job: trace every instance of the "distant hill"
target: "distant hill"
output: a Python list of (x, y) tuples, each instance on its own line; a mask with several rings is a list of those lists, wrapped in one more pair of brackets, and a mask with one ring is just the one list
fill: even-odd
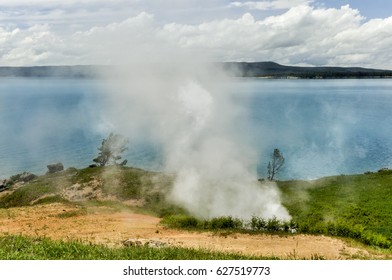
[(287, 66), (282, 65), (272, 62), (256, 62), (252, 63), (242, 62), (227, 62), (223, 64), (224, 69), (234, 73), (235, 76), (250, 77), (289, 78), (293, 78), (314, 79), (321, 78), (325, 79), (330, 78), (392, 78), (392, 71), (388, 70), (370, 69), (358, 67), (309, 67)]
[(99, 69), (104, 67), (102, 66), (92, 66), (86, 65), (80, 66), (43, 66), (21, 67), (0, 67), (0, 77), (47, 77), (70, 78), (93, 78), (98, 77)]
[[(274, 62), (226, 62), (217, 64), (234, 76), (247, 77), (282, 78), (322, 79), (335, 78), (392, 78), (392, 70), (371, 69), (358, 67), (310, 67), (288, 66), (281, 65)], [(99, 77), (101, 73), (105, 72), (111, 74), (110, 66), (101, 66), (83, 65), (81, 66), (43, 66), (21, 67), (0, 67), (0, 77), (47, 77), (70, 78), (95, 78)]]

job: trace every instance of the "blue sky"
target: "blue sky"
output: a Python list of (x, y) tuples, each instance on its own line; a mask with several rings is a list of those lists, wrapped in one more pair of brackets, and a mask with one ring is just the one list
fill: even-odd
[[(110, 1), (96, 0), (70, 0), (66, 1), (50, 0), (0, 0), (0, 24), (5, 25), (11, 25), (24, 26), (35, 23), (48, 23), (53, 24), (58, 23), (65, 24), (61, 27), (65, 29), (71, 27), (63, 22), (70, 16), (81, 25), (91, 26), (91, 24), (108, 23), (116, 19), (123, 19), (141, 12), (148, 12), (154, 14), (160, 22), (200, 23), (204, 21), (236, 17), (245, 12), (250, 11), (261, 18), (278, 14), (290, 7), (302, 4), (307, 4), (314, 7), (337, 8), (347, 5), (354, 9), (358, 9), (362, 15), (368, 19), (377, 18), (384, 18), (392, 16), (392, 1), (382, 0), (274, 0), (252, 1), (211, 0), (205, 1), (183, 0), (114, 0)], [(261, 3), (271, 3), (268, 5), (257, 6)]]
[(252, 61), (273, 60), (283, 64), (298, 65), (316, 65), (359, 66), (392, 69), (392, 57), (389, 50), (392, 45), (392, 1), (371, 0), (273, 0), (251, 1), (213, 0), (206, 1), (194, 0), (113, 0), (109, 1), (97, 0), (69, 0), (65, 1), (47, 0), (0, 0), (0, 65), (90, 64), (95, 63), (116, 63), (122, 55), (113, 54), (121, 52), (125, 49), (135, 57), (143, 56), (148, 48), (151, 53), (158, 53), (157, 46), (163, 51), (175, 49), (200, 55), (209, 60), (232, 61)]
[(374, 18), (384, 18), (392, 16), (392, 1), (384, 0), (327, 0), (323, 1), (316, 1), (325, 4), (325, 6), (339, 8), (340, 6), (349, 4), (351, 7), (359, 10), (363, 16), (369, 19)]

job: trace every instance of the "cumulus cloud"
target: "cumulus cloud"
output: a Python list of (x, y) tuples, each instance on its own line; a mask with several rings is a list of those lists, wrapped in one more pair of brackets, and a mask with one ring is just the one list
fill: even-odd
[(303, 5), (294, 7), (279, 15), (257, 20), (250, 13), (244, 14), (241, 18), (216, 21), (195, 25), (168, 24), (164, 26), (163, 30), (170, 39), (178, 42), (181, 47), (200, 49), (212, 53), (221, 60), (239, 60), (254, 61), (271, 60), (288, 64), (362, 66), (391, 68), (390, 60), (391, 56), (387, 49), (390, 43), (391, 18), (366, 21), (357, 10), (344, 6), (339, 9), (314, 8), (310, 6)]
[(114, 0), (109, 2), (105, 2), (100, 0), (79, 0), (61, 1), (39, 0), (26, 1), (22, 0), (8, 1), (0, 1), (0, 26), (7, 28), (24, 28), (33, 26), (37, 24), (49, 24), (54, 31), (61, 33), (70, 33), (100, 25), (104, 25), (111, 22), (124, 20), (128, 17), (138, 14), (141, 10), (135, 9), (129, 4), (139, 1)]
[(241, 2), (235, 1), (237, 2), (231, 2), (228, 7), (244, 7), (248, 9), (255, 10), (266, 10), (283, 9), (287, 9), (300, 5), (306, 5), (314, 1), (312, 0), (266, 0), (262, 1), (253, 1)]
[(64, 61), (67, 57), (62, 39), (51, 32), (49, 26), (45, 25), (35, 25), (26, 29), (17, 28), (10, 30), (0, 28), (0, 42), (2, 46), (0, 50), (0, 63), (4, 65), (25, 65), (46, 64), (56, 60), (60, 61)]
[[(305, 4), (293, 7), (274, 16), (259, 18), (249, 12), (235, 18), (217, 19), (194, 24), (186, 24), (179, 22), (163, 23), (151, 13), (141, 12), (125, 19), (80, 30), (67, 34), (62, 33), (49, 24), (37, 24), (26, 27), (0, 27), (0, 41), (2, 45), (0, 52), (0, 63), (4, 65), (55, 64), (103, 64), (112, 63), (121, 58), (115, 58), (115, 49), (127, 49), (130, 56), (134, 53), (142, 53), (139, 59), (154, 57), (156, 50), (153, 46), (159, 45), (162, 52), (188, 51), (192, 53), (198, 53), (214, 61), (263, 61), (268, 60), (291, 65), (317, 65), (360, 66), (379, 68), (392, 68), (392, 54), (389, 49), (392, 43), (392, 18), (366, 20), (359, 11), (346, 5), (339, 8), (316, 8), (306, 4), (307, 1), (297, 1)], [(262, 1), (273, 7), (288, 7), (283, 4), (289, 1)], [(134, 52), (135, 48), (142, 51)], [(166, 57), (160, 54), (160, 58)]]

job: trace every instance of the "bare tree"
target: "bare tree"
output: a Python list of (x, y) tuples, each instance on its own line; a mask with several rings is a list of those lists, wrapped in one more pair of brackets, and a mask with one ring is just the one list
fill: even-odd
[[(110, 133), (109, 137), (102, 140), (101, 146), (97, 149), (100, 151), (97, 157), (92, 160), (99, 166), (105, 166), (111, 164), (117, 164), (116, 161), (122, 159), (121, 155), (124, 151), (128, 149), (127, 147), (128, 141), (122, 135)], [(128, 162), (125, 160), (119, 164), (124, 165)]]
[(279, 149), (275, 148), (273, 153), (271, 157), (271, 160), (268, 165), (268, 178), (271, 182), (273, 180), (275, 175), (276, 175), (283, 165), (285, 160)]

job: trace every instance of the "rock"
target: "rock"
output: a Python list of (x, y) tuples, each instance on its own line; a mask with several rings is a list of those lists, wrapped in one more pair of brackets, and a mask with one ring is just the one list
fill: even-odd
[(4, 180), (3, 182), (3, 186), (4, 184), (8, 186), (9, 186), (19, 182), (24, 183), (31, 181), (37, 178), (38, 178), (38, 176), (29, 172), (24, 172), (22, 173), (21, 173), (11, 176), (9, 180)]
[(124, 246), (129, 247), (133, 247), (142, 246), (143, 244), (140, 240), (134, 239), (127, 239), (122, 242)]
[(8, 187), (8, 181), (9, 180), (5, 179), (0, 183), (0, 192), (1, 192), (7, 189)]
[(20, 174), (18, 180), (19, 181), (25, 182), (25, 183), (33, 180), (37, 178), (38, 176), (29, 172), (24, 172)]
[(297, 233), (297, 229), (293, 228), (289, 228), (289, 232), (293, 234), (296, 234)]
[(47, 173), (48, 174), (50, 174), (62, 171), (64, 170), (64, 168), (63, 164), (59, 162), (60, 163), (51, 164), (47, 165), (48, 170)]
[(160, 248), (168, 246), (168, 244), (164, 242), (158, 240), (140, 239), (131, 238), (126, 240), (125, 240), (122, 242), (124, 246), (129, 247), (135, 247), (144, 246), (152, 248)]
[(143, 245), (151, 248), (159, 248), (166, 247), (167, 245), (166, 243), (161, 241), (155, 240), (150, 240), (148, 241)]

